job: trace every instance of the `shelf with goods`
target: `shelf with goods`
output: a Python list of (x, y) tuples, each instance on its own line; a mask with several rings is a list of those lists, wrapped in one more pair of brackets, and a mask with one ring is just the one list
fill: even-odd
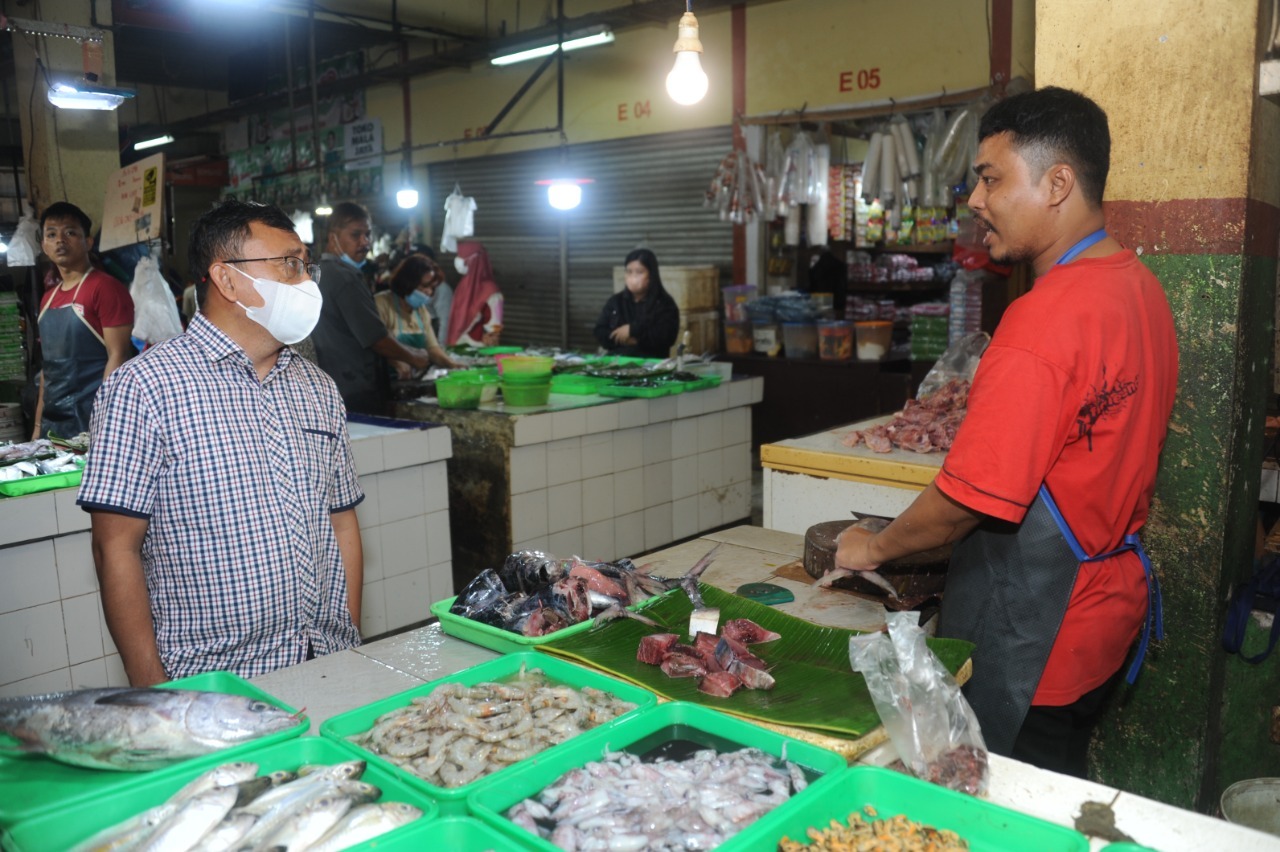
[[(675, 355), (680, 341), (688, 334), (686, 353), (697, 354), (720, 351), (720, 269), (715, 266), (688, 266), (662, 265), (661, 272), (663, 287), (672, 296), (679, 310), (680, 320), (676, 344), (672, 346), (671, 354)], [(625, 267), (616, 265), (613, 269), (613, 292), (620, 292), (625, 286)]]

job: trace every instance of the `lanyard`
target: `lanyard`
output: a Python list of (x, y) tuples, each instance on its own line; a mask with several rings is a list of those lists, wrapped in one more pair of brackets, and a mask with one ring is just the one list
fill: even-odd
[(1057, 261), (1057, 265), (1067, 264), (1073, 260), (1081, 253), (1107, 236), (1107, 232), (1104, 228), (1100, 228), (1080, 240), (1076, 243)]

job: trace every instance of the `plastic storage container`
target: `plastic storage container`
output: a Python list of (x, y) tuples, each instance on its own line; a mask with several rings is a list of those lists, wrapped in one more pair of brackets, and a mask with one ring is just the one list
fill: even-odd
[[(550, 655), (531, 651), (503, 656), (328, 719), (320, 728), (321, 736), (337, 743), (353, 755), (393, 773), (414, 789), (423, 791), (440, 806), (440, 813), (444, 816), (462, 814), (467, 811), (467, 797), (472, 793), (500, 783), (524, 766), (542, 762), (558, 751), (569, 748), (581, 737), (602, 733), (607, 738), (615, 725), (630, 720), (656, 702), (656, 697), (647, 690)], [(483, 776), (468, 784), (454, 788), (440, 787), (397, 767), (387, 759), (349, 742), (348, 737), (369, 731), (382, 714), (408, 706), (414, 698), (428, 695), (443, 683), (455, 683), (470, 686), (485, 682), (500, 682), (513, 679), (522, 669), (541, 669), (551, 682), (580, 689), (587, 686), (607, 692), (637, 707), (587, 732), (537, 753), (534, 759), (528, 759)]]
[(785, 352), (787, 358), (798, 359), (809, 359), (817, 357), (818, 351), (817, 326), (812, 323), (796, 323), (788, 322), (782, 324)]
[(510, 355), (497, 360), (499, 374), (505, 378), (515, 375), (530, 376), (550, 376), (554, 365), (554, 358), (546, 356), (530, 356)]
[(551, 391), (551, 383), (549, 375), (544, 380), (531, 382), (511, 381), (505, 375), (500, 385), (504, 402), (509, 406), (520, 407), (530, 407), (543, 406), (547, 404)]
[(485, 386), (485, 378), (474, 372), (460, 371), (443, 375), (435, 381), (436, 392), (440, 407), (451, 409), (478, 409)]
[(750, 321), (746, 309), (746, 304), (756, 298), (757, 288), (753, 285), (733, 285), (722, 289), (726, 323), (740, 323)]
[(835, 361), (849, 361), (853, 356), (853, 327), (848, 321), (835, 321), (818, 324), (819, 349), (819, 355), (821, 359)]
[[(843, 756), (700, 706), (683, 702), (670, 702), (617, 721), (609, 730), (593, 731), (519, 766), (500, 785), (492, 784), (478, 790), (467, 800), (472, 813), (508, 836), (521, 839), (537, 850), (555, 850), (554, 846), (516, 826), (504, 817), (508, 808), (538, 793), (568, 772), (601, 759), (606, 751), (625, 751), (641, 756), (668, 742), (679, 740), (689, 741), (724, 752), (753, 747), (775, 756), (786, 755), (786, 759), (800, 766), (811, 780), (808, 787), (772, 812), (779, 813), (824, 790), (838, 789), (845, 765)], [(771, 816), (767, 815), (717, 847), (722, 850), (755, 850), (776, 848), (776, 842), (762, 842), (764, 835), (754, 829)]]
[(778, 324), (770, 322), (762, 323), (752, 322), (753, 350), (758, 353), (770, 356), (776, 356), (781, 352), (782, 342)]
[(746, 322), (725, 322), (725, 346), (727, 353), (735, 355), (743, 355), (750, 354), (753, 350), (754, 344), (751, 324)]
[(887, 353), (891, 345), (892, 333), (892, 323), (888, 321), (875, 320), (873, 321), (860, 321), (855, 323), (857, 354), (858, 360), (879, 360)]

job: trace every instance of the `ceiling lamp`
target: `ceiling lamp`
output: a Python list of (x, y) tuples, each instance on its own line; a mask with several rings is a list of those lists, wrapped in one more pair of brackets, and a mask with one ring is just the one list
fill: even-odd
[(169, 144), (175, 141), (174, 136), (167, 134), (136, 142), (133, 147), (135, 151), (138, 151)]
[(52, 83), (48, 91), (48, 101), (56, 107), (70, 109), (115, 110), (127, 99), (135, 96), (134, 90), (106, 87), (84, 80), (78, 80), (73, 83)]
[(314, 210), (315, 217), (325, 217), (329, 216), (333, 213), (333, 209), (327, 199), (327, 195), (323, 194), (320, 200)]
[(397, 191), (396, 198), (398, 206), (403, 209), (411, 209), (417, 207), (419, 200), (419, 194), (417, 190), (411, 187), (407, 186)]
[(547, 186), (548, 202), (555, 209), (565, 211), (575, 209), (580, 205), (582, 198), (582, 185), (595, 182), (591, 179), (565, 178), (556, 178), (537, 181), (537, 185)]
[(708, 91), (708, 79), (701, 66), (699, 56), (702, 52), (698, 22), (691, 10), (691, 0), (687, 0), (687, 9), (678, 23), (678, 36), (673, 49), (676, 55), (674, 67), (666, 79), (666, 87), (669, 95), (677, 103), (683, 105), (691, 105), (700, 101)]
[[(615, 40), (612, 31), (605, 25), (596, 25), (567, 35), (561, 46), (565, 52), (583, 48), (611, 43)], [(555, 52), (558, 45), (553, 41), (553, 43), (534, 46), (490, 59), (492, 65), (507, 65), (546, 56)]]

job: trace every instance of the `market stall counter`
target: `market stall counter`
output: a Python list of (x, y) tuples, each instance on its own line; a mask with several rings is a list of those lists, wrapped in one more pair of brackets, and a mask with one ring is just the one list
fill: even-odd
[[(496, 653), (445, 634), (437, 623), (359, 647), (264, 675), (251, 682), (292, 706), (306, 707), (313, 735), (329, 719), (500, 657)], [(1277, 849), (1275, 837), (1098, 784), (1042, 770), (1012, 759), (991, 755), (987, 802), (1055, 825), (1073, 828), (1086, 801), (1111, 806), (1117, 827), (1145, 847), (1166, 851), (1232, 848), (1233, 852)], [(722, 546), (713, 565), (702, 578), (709, 584), (730, 591), (744, 583), (768, 581), (795, 593), (796, 600), (778, 608), (806, 619), (868, 631), (884, 623), (884, 608), (836, 591), (819, 590), (776, 573), (794, 562), (804, 550), (801, 536), (738, 526), (642, 557), (644, 562), (669, 567), (683, 565), (718, 543)], [(897, 757), (888, 743), (860, 752), (856, 765), (883, 766)], [(606, 737), (615, 749), (626, 740), (625, 727)], [(510, 776), (520, 784), (533, 770), (530, 761)], [(1091, 850), (1104, 849), (1109, 841), (1094, 837), (1087, 842)], [(999, 841), (982, 848), (1015, 848)], [(468, 804), (484, 804), (482, 795), (468, 799)], [(562, 748), (555, 762), (567, 762)], [(725, 729), (740, 725), (726, 718)], [(846, 809), (855, 811), (861, 803), (850, 803)], [(883, 730), (877, 729), (879, 741), (884, 742)]]
[(817, 523), (850, 518), (850, 513), (896, 518), (938, 473), (946, 456), (944, 452), (918, 453), (894, 447), (889, 453), (874, 452), (865, 443), (849, 448), (841, 440), (852, 431), (868, 429), (890, 421), (894, 415), (885, 415), (813, 434), (761, 446), (760, 455), (763, 472), (763, 524), (766, 528), (801, 534)]
[[(0, 696), (32, 694), (78, 688), (128, 685), (124, 669), (102, 615), (90, 541), (91, 516), (76, 505), (77, 486), (0, 499), (0, 647), (22, 651), (0, 654)], [(453, 595), (446, 465), (452, 451), (449, 430), (441, 425), (353, 417), (348, 427), (360, 483), (367, 497), (356, 509), (365, 552), (361, 628), (363, 635), (378, 635), (425, 620), (427, 608), (416, 603)]]
[(715, 387), (662, 397), (624, 399), (593, 394), (551, 393), (547, 405), (517, 408), (499, 401), (481, 402), (476, 409), (443, 409), (433, 397), (398, 404), (397, 417), (448, 424), (453, 437), (452, 459), (448, 466), (449, 501), (455, 589), (461, 589), (483, 569), (500, 566), (507, 555), (523, 549), (606, 560), (639, 554), (751, 516), (751, 406), (761, 400), (765, 382), (759, 378), (738, 378)]

